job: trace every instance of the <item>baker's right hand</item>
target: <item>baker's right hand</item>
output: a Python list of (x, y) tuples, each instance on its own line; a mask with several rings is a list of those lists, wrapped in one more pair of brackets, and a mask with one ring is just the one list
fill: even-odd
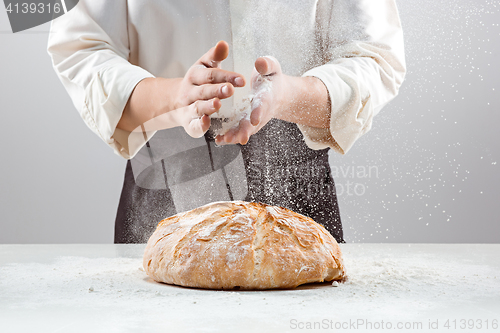
[(125, 108), (117, 127), (127, 131), (141, 132), (146, 131), (153, 131), (182, 126), (191, 137), (201, 137), (210, 127), (210, 115), (220, 109), (221, 105), (220, 101), (233, 95), (235, 87), (242, 87), (246, 84), (243, 75), (221, 69), (221, 62), (228, 57), (229, 47), (225, 41), (220, 41), (197, 61), (187, 72), (183, 78), (146, 78), (139, 82), (135, 88)]
[(211, 49), (205, 54), (189, 69), (179, 85), (174, 105), (174, 108), (181, 119), (180, 123), (188, 134), (193, 137), (201, 137), (210, 128), (210, 120), (209, 116), (220, 109), (221, 105), (220, 100), (227, 98), (233, 95), (235, 87), (242, 87), (246, 84), (243, 76), (237, 73), (224, 70), (221, 69), (221, 62), (228, 57), (229, 45), (224, 41), (219, 41), (216, 46)]

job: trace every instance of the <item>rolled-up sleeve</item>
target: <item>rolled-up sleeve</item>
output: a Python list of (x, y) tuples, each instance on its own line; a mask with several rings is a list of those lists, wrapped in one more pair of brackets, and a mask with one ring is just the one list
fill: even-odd
[(53, 66), (59, 78), (72, 99), (74, 105), (89, 128), (111, 147), (119, 155), (128, 159), (134, 156), (141, 147), (128, 147), (128, 133), (116, 128), (128, 100), (135, 86), (143, 79), (154, 76), (143, 68), (131, 64), (128, 60), (130, 54), (127, 29), (127, 1), (103, 1), (80, 0), (77, 6), (66, 14), (52, 21), (47, 50), (52, 60)]
[(325, 64), (307, 71), (303, 76), (313, 76), (319, 78), (325, 85), (329, 94), (331, 103), (330, 128), (316, 128), (299, 125), (308, 146), (313, 149), (320, 149), (329, 147), (342, 154), (346, 153), (353, 145), (357, 139), (370, 130), (374, 116), (390, 101), (397, 95), (406, 73), (403, 34), (395, 0), (338, 0), (323, 2), (324, 8), (319, 8), (317, 25), (318, 33), (318, 42), (325, 58)]

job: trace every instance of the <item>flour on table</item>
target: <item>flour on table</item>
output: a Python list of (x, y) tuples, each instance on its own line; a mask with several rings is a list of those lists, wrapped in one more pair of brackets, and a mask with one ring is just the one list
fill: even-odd
[[(19, 327), (29, 312), (30, 320), (40, 313), (36, 318), (39, 324), (51, 318), (58, 318), (52, 330), (74, 317), (74, 326), (61, 331), (79, 332), (77, 325), (90, 325), (88, 318), (106, 317), (96, 322), (112, 328), (108, 332), (143, 332), (146, 324), (152, 326), (154, 332), (171, 331), (181, 332), (196, 331), (193, 327), (202, 323), (207, 325), (207, 332), (218, 331), (211, 327), (220, 327), (220, 313), (229, 318), (238, 318), (239, 323), (248, 318), (266, 323), (270, 327), (279, 327), (274, 331), (284, 331), (289, 327), (291, 315), (298, 314), (301, 321), (329, 318), (335, 313), (335, 318), (351, 318), (375, 321), (380, 320), (425, 319), (424, 326), (430, 319), (443, 318), (450, 313), (450, 304), (456, 304), (452, 310), (455, 318), (487, 319), (498, 313), (500, 289), (500, 267), (483, 261), (485, 249), (471, 256), (457, 246), (452, 247), (429, 244), (404, 245), (384, 244), (340, 244), (350, 279), (334, 289), (331, 284), (305, 285), (292, 290), (254, 291), (249, 292), (204, 290), (185, 288), (153, 282), (141, 269), (143, 245), (126, 245), (135, 248), (133, 257), (96, 257), (62, 256), (43, 263), (27, 262), (0, 265), (0, 327), (12, 321)], [(248, 333), (253, 330), (237, 330)]]

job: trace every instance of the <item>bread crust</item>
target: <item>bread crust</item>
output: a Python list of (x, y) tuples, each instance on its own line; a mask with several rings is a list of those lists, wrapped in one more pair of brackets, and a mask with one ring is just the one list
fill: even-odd
[(149, 240), (144, 253), (143, 264), (146, 273), (155, 281), (189, 287), (212, 289), (232, 289), (237, 288), (247, 290), (258, 289), (293, 288), (306, 283), (337, 280), (342, 281), (346, 278), (341, 251), (336, 241), (325, 228), (309, 218), (284, 208), (258, 203), (236, 201), (212, 203), (162, 220)]

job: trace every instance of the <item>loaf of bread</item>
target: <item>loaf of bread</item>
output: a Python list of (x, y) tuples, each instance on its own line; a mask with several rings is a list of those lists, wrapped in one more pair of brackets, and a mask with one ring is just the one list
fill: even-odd
[(143, 260), (143, 265), (146, 272), (155, 281), (182, 286), (212, 289), (258, 289), (291, 288), (307, 283), (337, 280), (342, 281), (346, 277), (339, 245), (326, 229), (309, 218), (284, 208), (257, 203), (236, 201), (212, 203), (187, 212), (181, 213), (161, 221), (148, 241)]

